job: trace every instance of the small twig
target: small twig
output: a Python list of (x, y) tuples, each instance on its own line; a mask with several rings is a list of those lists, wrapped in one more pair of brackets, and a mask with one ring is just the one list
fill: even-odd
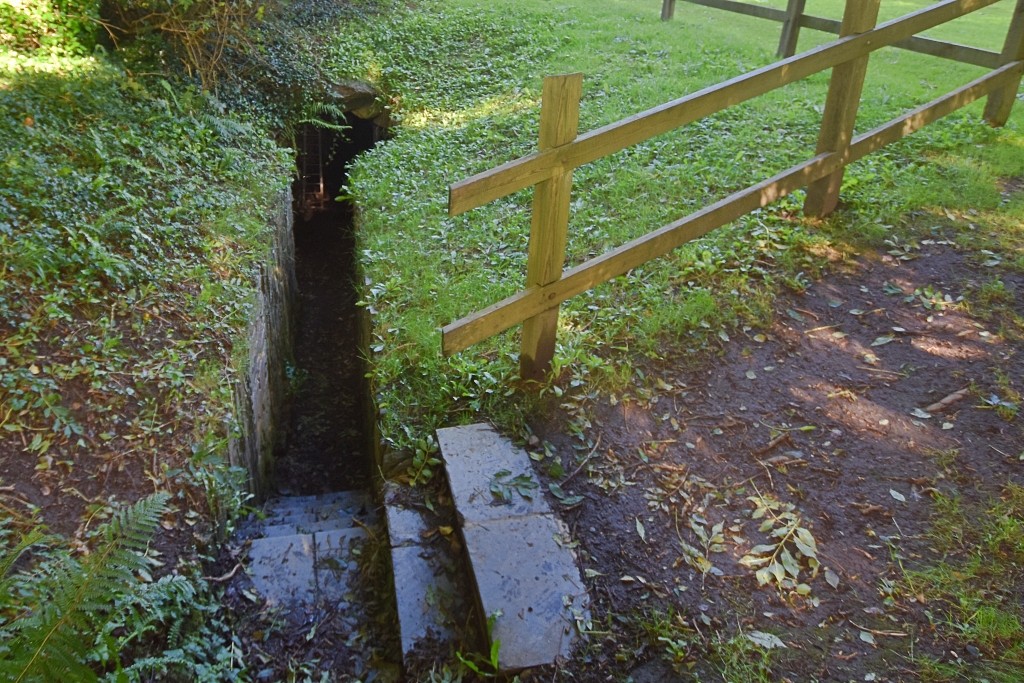
[(361, 528), (368, 533), (371, 538), (376, 542), (379, 541), (378, 536), (374, 529), (373, 529), (357, 518), (353, 517), (352, 520), (353, 524)]
[(808, 315), (812, 317), (816, 320), (820, 320), (820, 317), (816, 314), (814, 312), (794, 307), (794, 311)]
[(909, 634), (900, 632), (875, 630), (863, 627), (848, 619), (849, 623), (859, 629), (870, 633), (874, 635), (893, 637), (909, 637)]
[(787, 431), (773, 439), (763, 448), (753, 451), (754, 456), (760, 456), (767, 453), (782, 443), (791, 439), (791, 433)]
[(969, 386), (966, 386), (950, 394), (941, 400), (926, 407), (924, 410), (929, 413), (937, 412), (965, 398), (969, 395)]
[(219, 583), (227, 582), (233, 578), (242, 567), (242, 563), (238, 563), (230, 572), (218, 577), (203, 576), (202, 579), (210, 582)]
[(1012, 456), (1007, 453), (1004, 452), (994, 446), (990, 444), (990, 447), (998, 453), (1008, 458), (1012, 458)]
[(810, 334), (814, 332), (826, 330), (841, 327), (842, 323), (838, 324), (817, 327), (805, 331), (805, 334)]
[(857, 366), (857, 368), (871, 372), (880, 373), (884, 373), (893, 375), (901, 377), (908, 377), (907, 373), (903, 373), (877, 368), (873, 368), (866, 366)]
[(593, 447), (580, 465), (565, 479), (560, 484), (561, 487), (568, 483), (580, 473), (596, 451), (601, 441), (601, 435), (598, 436)]

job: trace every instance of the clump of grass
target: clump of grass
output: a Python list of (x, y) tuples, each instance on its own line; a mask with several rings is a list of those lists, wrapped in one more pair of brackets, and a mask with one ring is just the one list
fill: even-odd
[(980, 657), (967, 659), (955, 666), (934, 660), (924, 662), (922, 674), (935, 681), (987, 678), (1000, 681), (1014, 680), (1024, 665), (1024, 614), (1016, 597), (1024, 571), (1024, 487), (1010, 483), (1000, 495), (984, 503), (970, 503), (956, 497), (938, 497), (935, 506), (935, 516), (929, 538), (946, 557), (933, 566), (907, 572), (904, 580), (910, 593), (924, 598), (931, 618), (942, 637), (959, 644), (958, 648), (966, 653), (968, 645), (980, 652)]

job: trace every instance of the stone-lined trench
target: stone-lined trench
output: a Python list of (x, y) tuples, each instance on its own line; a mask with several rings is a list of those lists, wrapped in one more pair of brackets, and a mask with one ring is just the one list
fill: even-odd
[(285, 451), (275, 462), (274, 487), (279, 495), (294, 496), (370, 488), (372, 471), (370, 401), (365, 391), (365, 364), (359, 353), (362, 316), (356, 304), (358, 299), (353, 206), (348, 201), (334, 201), (346, 180), (348, 164), (360, 153), (370, 149), (381, 136), (381, 130), (374, 122), (349, 114), (343, 123), (351, 128), (342, 133), (322, 128), (325, 191), (328, 197), (322, 208), (304, 211), (297, 203), (294, 226), (296, 276), (299, 294), (293, 365), (286, 370), (290, 379), (291, 405)]

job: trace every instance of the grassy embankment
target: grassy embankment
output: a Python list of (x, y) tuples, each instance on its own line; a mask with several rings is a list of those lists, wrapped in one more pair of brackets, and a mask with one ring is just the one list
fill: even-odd
[[(413, 438), (445, 424), (488, 418), (517, 433), (534, 400), (517, 388), (518, 327), (448, 359), (441, 359), (439, 327), (519, 290), (524, 280), (531, 191), (527, 190), (452, 219), (446, 216), (446, 185), (535, 149), (541, 75), (574, 71), (585, 73), (580, 130), (589, 130), (773, 61), (777, 29), (761, 21), (684, 4), (671, 24), (659, 22), (658, 2), (558, 3), (528, 0), (485, 5), (462, 0), (454, 4), (485, 16), (508, 32), (533, 24), (534, 42), (551, 50), (549, 58), (522, 59), (521, 69), (489, 74), (488, 86), (455, 96), (444, 82), (431, 87), (425, 76), (396, 139), (361, 157), (352, 169), (351, 192), (361, 208), (361, 258), (370, 280), (365, 300), (376, 312), (373, 371), (384, 436), (392, 450), (405, 454)], [(798, 289), (844, 251), (875, 245), (897, 233), (915, 210), (945, 221), (943, 209), (975, 208), (986, 227), (966, 236), (972, 248), (998, 248), (1019, 268), (1019, 200), (1002, 204), (996, 178), (1018, 175), (1024, 167), (1020, 132), (1024, 114), (1017, 108), (1006, 128), (995, 132), (980, 121), (979, 103), (848, 169), (842, 210), (819, 224), (800, 219), (801, 192), (563, 305), (553, 389), (558, 395), (572, 387), (619, 392), (638, 381), (641, 392), (656, 386), (633, 370), (647, 359), (697, 355), (740, 326), (764, 324), (773, 293), (786, 286)], [(828, 78), (827, 72), (576, 170), (567, 262), (577, 264), (813, 154)], [(872, 59), (857, 126), (862, 131), (982, 74), (982, 69), (886, 48)], [(1002, 3), (936, 31), (936, 35), (998, 50), (1011, 7)], [(485, 40), (458, 55), (459, 63), (487, 74), (494, 57)], [(385, 71), (393, 57), (386, 36), (375, 47), (375, 68)], [(840, 2), (807, 10), (837, 17)], [(883, 8), (883, 19), (912, 8), (905, 3)], [(828, 37), (806, 30), (800, 48)]]
[[(244, 336), (252, 310), (259, 266), (271, 240), (268, 219), (289, 179), (291, 158), (262, 132), (224, 113), (214, 99), (189, 88), (135, 80), (100, 56), (94, 57), (54, 38), (59, 44), (18, 51), (0, 47), (0, 431), (2, 490), (0, 537), (5, 574), (21, 551), (20, 537), (34, 542), (33, 560), (15, 565), (0, 598), (0, 669), (13, 680), (88, 679), (92, 670), (122, 680), (160, 679), (221, 680), (238, 676), (230, 629), (217, 614), (210, 588), (201, 579), (203, 557), (216, 552), (217, 523), (229, 522), (246, 500), (243, 474), (227, 464), (227, 438), (235, 426), (232, 389), (244, 367)], [(103, 527), (126, 506), (157, 491), (159, 499), (127, 523), (135, 538), (119, 537), (115, 527)], [(123, 564), (133, 554), (106, 554), (116, 547), (142, 552), (143, 558)], [(159, 526), (161, 540), (152, 546), (144, 539)]]

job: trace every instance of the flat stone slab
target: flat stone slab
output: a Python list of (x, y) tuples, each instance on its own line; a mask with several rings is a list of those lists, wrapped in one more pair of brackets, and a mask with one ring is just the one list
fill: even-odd
[(352, 519), (357, 518), (367, 524), (373, 524), (375, 515), (372, 500), (365, 492), (351, 491), (292, 499), (278, 499), (267, 506), (266, 527), (293, 525), (297, 527), (308, 526), (323, 522), (337, 521), (340, 526), (353, 526)]
[(319, 591), (318, 597), (329, 602), (337, 602), (345, 600), (346, 594), (350, 592), (347, 581), (358, 569), (357, 557), (352, 553), (353, 542), (367, 538), (366, 532), (361, 528), (353, 528), (315, 533), (316, 555), (316, 571)]
[(539, 489), (535, 489), (533, 499), (527, 499), (515, 491), (511, 491), (511, 502), (506, 504), (499, 501), (491, 491), (491, 485), (500, 471), (511, 473), (497, 481), (506, 482), (519, 475), (525, 475), (537, 482), (528, 454), (504, 438), (492, 427), (486, 423), (467, 426), (437, 429), (437, 439), (443, 456), (452, 493), (457, 511), (465, 523), (477, 523), (514, 516), (552, 512)]
[(412, 545), (419, 545), (423, 539), (422, 534), (427, 528), (419, 512), (396, 505), (389, 505), (385, 507), (391, 548), (395, 548)]
[[(499, 613), (490, 637), (500, 641), (499, 667), (506, 672), (555, 663), (559, 658), (568, 658), (573, 646), (582, 639), (577, 624), (590, 621), (589, 602), (570, 543), (569, 532), (554, 514), (539, 489), (527, 490), (528, 498), (511, 485), (514, 477), (523, 475), (531, 481), (537, 481), (528, 455), (486, 424), (437, 430), (437, 436), (479, 595), (483, 619)], [(492, 483), (508, 486), (512, 500), (506, 504), (491, 492)], [(509, 474), (497, 479), (497, 474), (504, 471)]]
[(252, 542), (249, 553), (249, 565), (250, 575), (257, 592), (273, 605), (292, 605), (313, 601), (316, 590), (313, 541), (312, 535), (293, 535), (270, 538), (257, 539)]
[(347, 582), (357, 566), (351, 547), (353, 540), (366, 538), (366, 532), (360, 528), (348, 528), (309, 534), (298, 534), (256, 539), (252, 541), (249, 552), (249, 572), (256, 591), (273, 605), (290, 606), (313, 603), (318, 599), (336, 602), (342, 600), (348, 591)]
[(415, 545), (392, 548), (392, 562), (403, 657), (409, 655), (421, 640), (430, 637), (440, 641), (451, 641), (455, 636), (450, 617), (456, 596), (455, 590), (444, 568), (436, 560), (431, 549)]
[(500, 639), (499, 664), (502, 671), (513, 671), (554, 663), (558, 657), (568, 658), (572, 648), (581, 638), (576, 623), (589, 618), (589, 601), (572, 552), (555, 542), (555, 535), (569, 543), (569, 531), (551, 515), (532, 515), (523, 517), (513, 517), (464, 526), (463, 533), (476, 580), (484, 615), (489, 617), (499, 612), (491, 634), (492, 641)]

